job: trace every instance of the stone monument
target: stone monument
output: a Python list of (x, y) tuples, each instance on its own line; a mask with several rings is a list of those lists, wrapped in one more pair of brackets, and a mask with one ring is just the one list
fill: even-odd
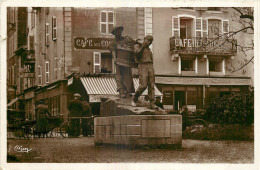
[[(141, 86), (146, 86), (145, 88), (139, 86), (137, 93), (139, 93), (134, 95), (133, 99), (129, 98), (122, 98), (122, 96), (102, 98), (101, 99), (100, 117), (96, 117), (94, 120), (94, 138), (95, 144), (112, 144), (132, 146), (147, 146), (163, 148), (181, 148), (182, 144), (182, 115), (170, 115), (164, 110), (153, 106), (155, 100), (150, 98), (154, 96), (154, 92), (150, 91), (155, 89), (153, 87), (149, 89), (149, 81), (147, 86), (146, 84), (141, 82)], [(138, 101), (138, 98), (148, 85), (148, 92), (150, 89), (149, 102), (142, 101)], [(143, 44), (139, 43), (140, 47), (139, 50), (140, 58), (142, 55), (142, 51), (146, 51), (146, 57), (151, 54), (147, 49), (143, 50), (142, 47), (147, 48), (146, 40), (144, 40)], [(135, 57), (132, 55), (126, 55), (129, 57), (133, 57), (131, 60)], [(148, 62), (152, 62), (151, 57)], [(152, 73), (154, 68), (151, 68)], [(138, 79), (141, 81), (145, 81)]]

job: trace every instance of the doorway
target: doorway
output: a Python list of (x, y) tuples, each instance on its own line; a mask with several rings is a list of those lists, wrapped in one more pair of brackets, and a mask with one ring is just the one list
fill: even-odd
[(185, 91), (175, 91), (174, 100), (174, 106), (175, 110), (181, 110), (184, 105), (186, 105), (186, 100)]

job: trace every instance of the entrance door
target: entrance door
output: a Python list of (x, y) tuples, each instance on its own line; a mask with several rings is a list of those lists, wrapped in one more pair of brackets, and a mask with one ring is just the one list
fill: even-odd
[(174, 97), (175, 95), (174, 100), (175, 98), (174, 102), (175, 106), (174, 105), (175, 110), (181, 110), (182, 108), (182, 106), (186, 105), (185, 91), (175, 91), (175, 93)]

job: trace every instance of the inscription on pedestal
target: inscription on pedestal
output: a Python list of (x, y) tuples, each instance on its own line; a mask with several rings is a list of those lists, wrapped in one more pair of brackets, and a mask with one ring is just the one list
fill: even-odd
[(161, 137), (171, 137), (170, 125), (170, 120), (142, 120), (142, 138), (146, 138)]

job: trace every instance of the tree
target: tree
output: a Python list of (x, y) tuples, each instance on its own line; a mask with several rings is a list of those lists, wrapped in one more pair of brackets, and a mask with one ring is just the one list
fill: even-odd
[[(214, 43), (214, 41), (218, 41), (219, 39), (223, 39), (222, 43), (220, 45), (224, 46), (228, 41), (228, 43), (232, 43), (236, 48), (237, 52), (243, 54), (243, 58), (242, 60), (238, 60), (238, 62), (240, 66), (239, 67), (232, 65), (232, 63), (224, 68), (227, 70), (231, 72), (235, 72), (240, 70), (242, 69), (250, 63), (253, 63), (254, 55), (253, 50), (254, 52), (254, 42), (253, 38), (254, 30), (254, 8), (252, 7), (232, 7), (231, 9), (233, 10), (231, 15), (232, 21), (235, 25), (236, 26), (231, 26), (229, 32), (221, 34), (216, 38), (210, 41), (205, 44), (205, 48), (212, 43)], [(237, 41), (239, 38), (236, 37), (243, 37), (243, 41)], [(214, 49), (211, 50), (214, 50), (219, 47), (219, 46)]]

